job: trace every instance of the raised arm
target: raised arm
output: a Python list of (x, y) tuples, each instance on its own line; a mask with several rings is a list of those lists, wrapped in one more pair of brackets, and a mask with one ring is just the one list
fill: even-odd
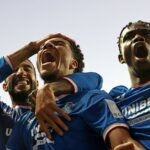
[(13, 68), (15, 68), (22, 62), (38, 52), (41, 45), (47, 40), (51, 38), (53, 38), (57, 35), (59, 35), (59, 33), (55, 35), (51, 34), (48, 35), (38, 40), (30, 42), (26, 45), (15, 52), (9, 55), (8, 56), (8, 57)]
[(38, 52), (41, 45), (47, 40), (56, 36), (57, 36), (61, 35), (59, 33), (54, 35), (52, 34), (48, 35), (39, 40), (30, 42), (26, 45), (18, 50), (12, 53), (5, 57), (1, 57), (0, 60), (0, 82), (2, 82), (7, 76), (11, 74), (16, 67), (25, 60), (27, 59)]

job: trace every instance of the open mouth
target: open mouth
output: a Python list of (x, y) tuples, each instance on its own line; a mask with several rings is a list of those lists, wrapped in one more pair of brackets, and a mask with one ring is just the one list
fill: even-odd
[(20, 84), (25, 85), (29, 85), (30, 83), (30, 81), (28, 79), (24, 78), (17, 78), (14, 83), (16, 85)]
[(55, 57), (51, 54), (53, 53), (48, 52), (44, 52), (42, 56), (42, 63), (53, 62), (55, 61)]
[(145, 44), (136, 44), (134, 48), (134, 55), (139, 58), (146, 58), (148, 56), (148, 52), (146, 47)]

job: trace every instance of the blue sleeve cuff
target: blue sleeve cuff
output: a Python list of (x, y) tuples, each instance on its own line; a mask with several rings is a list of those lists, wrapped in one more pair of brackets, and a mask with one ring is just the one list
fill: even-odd
[(6, 58), (2, 57), (0, 59), (0, 82), (1, 82), (13, 72), (13, 70), (9, 64), (5, 59)]

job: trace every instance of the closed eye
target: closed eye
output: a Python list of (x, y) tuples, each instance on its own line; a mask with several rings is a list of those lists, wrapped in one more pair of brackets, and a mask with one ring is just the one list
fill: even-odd
[(55, 45), (65, 46), (67, 44), (62, 41), (50, 41)]
[(135, 36), (135, 32), (134, 31), (130, 31), (132, 32), (129, 32), (124, 36), (123, 41), (124, 42), (128, 40), (130, 40)]

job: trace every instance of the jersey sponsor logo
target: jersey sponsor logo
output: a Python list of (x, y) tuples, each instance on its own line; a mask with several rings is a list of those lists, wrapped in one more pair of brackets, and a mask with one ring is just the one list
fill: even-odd
[(150, 96), (148, 99), (137, 102), (126, 107), (122, 110), (123, 115), (128, 119), (132, 119), (137, 117), (143, 114), (145, 114), (149, 112), (150, 112)]
[(132, 126), (136, 124), (141, 123), (145, 121), (150, 120), (150, 114), (146, 114), (146, 115), (138, 117), (128, 121), (129, 125)]
[(123, 118), (123, 117), (120, 111), (114, 101), (108, 99), (104, 100), (106, 101), (109, 108), (114, 118)]

